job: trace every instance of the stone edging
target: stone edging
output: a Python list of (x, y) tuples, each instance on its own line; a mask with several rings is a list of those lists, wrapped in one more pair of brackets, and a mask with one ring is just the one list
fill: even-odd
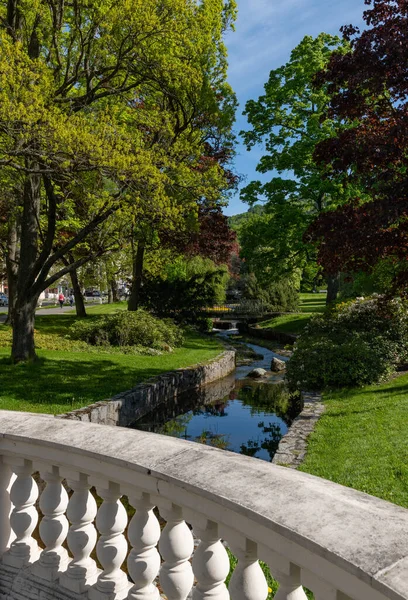
[(296, 469), (303, 461), (306, 455), (307, 449), (307, 438), (314, 429), (315, 425), (325, 409), (324, 405), (321, 401), (323, 396), (319, 393), (307, 392), (302, 392), (303, 408), (302, 412), (297, 416), (288, 431), (282, 438), (279, 443), (278, 449), (272, 461), (275, 464), (285, 466)]
[(116, 425), (126, 427), (154, 409), (161, 403), (189, 390), (196, 389), (226, 376), (235, 369), (235, 351), (227, 350), (207, 364), (200, 364), (164, 373), (139, 384), (132, 389), (118, 394), (113, 397), (67, 413), (55, 416), (59, 418), (76, 420), (114, 426)]

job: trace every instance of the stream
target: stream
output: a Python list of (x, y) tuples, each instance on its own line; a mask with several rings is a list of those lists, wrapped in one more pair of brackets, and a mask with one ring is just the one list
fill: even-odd
[[(256, 353), (263, 356), (247, 365), (239, 366), (228, 376), (198, 390), (189, 391), (161, 405), (131, 426), (134, 428), (169, 435), (214, 446), (269, 461), (273, 458), (280, 440), (300, 410), (298, 401), (291, 399), (283, 380), (284, 374), (269, 372), (273, 356), (285, 361), (289, 359), (261, 346), (245, 343)], [(257, 367), (268, 370), (268, 375), (260, 380), (248, 377), (248, 373)], [(237, 329), (217, 332), (221, 337), (237, 333)]]

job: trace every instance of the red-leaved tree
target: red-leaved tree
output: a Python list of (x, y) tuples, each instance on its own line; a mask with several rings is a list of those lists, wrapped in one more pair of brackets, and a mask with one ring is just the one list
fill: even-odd
[(386, 257), (400, 266), (394, 283), (402, 290), (408, 283), (407, 254), (408, 246), (408, 0), (364, 0), (369, 7), (363, 15), (368, 28), (362, 32), (352, 26), (342, 27), (343, 36), (351, 42), (351, 52), (345, 55), (337, 53), (333, 55), (327, 69), (318, 75), (316, 85), (327, 85), (332, 98), (328, 115), (349, 124), (350, 128), (339, 132), (336, 137), (321, 142), (316, 149), (315, 159), (330, 166), (335, 177), (343, 174), (346, 181), (358, 180), (369, 197), (356, 199), (334, 211), (322, 214), (312, 225), (306, 234), (308, 238), (319, 242), (319, 261), (328, 272), (368, 270)]

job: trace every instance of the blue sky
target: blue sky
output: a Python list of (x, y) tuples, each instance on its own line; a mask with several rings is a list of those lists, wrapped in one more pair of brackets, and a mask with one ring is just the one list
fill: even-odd
[[(362, 24), (362, 15), (365, 8), (364, 0), (237, 0), (239, 13), (235, 32), (229, 33), (226, 40), (229, 54), (229, 80), (238, 97), (239, 105), (237, 113), (236, 132), (247, 128), (246, 118), (241, 115), (247, 100), (251, 98), (257, 99), (263, 92), (263, 85), (268, 80), (269, 72), (287, 62), (291, 51), (305, 35), (317, 35), (322, 31), (333, 34), (338, 34), (341, 25), (352, 23), (358, 25)], [(263, 152), (261, 147), (252, 149), (250, 153), (239, 143), (235, 169), (245, 178), (241, 186), (254, 179), (259, 179), (260, 175), (256, 171), (256, 165)], [(230, 215), (245, 212), (249, 205), (240, 202), (238, 193), (231, 199), (228, 207), (223, 210), (225, 214)]]

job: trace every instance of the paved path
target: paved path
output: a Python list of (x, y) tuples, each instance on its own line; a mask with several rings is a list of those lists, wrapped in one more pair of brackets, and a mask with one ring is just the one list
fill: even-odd
[[(65, 306), (61, 309), (60, 307), (56, 307), (41, 309), (37, 309), (36, 311), (36, 315), (54, 315), (73, 311), (76, 309), (69, 306)], [(2, 323), (6, 320), (7, 314), (7, 309), (1, 309), (0, 312), (0, 323)]]

